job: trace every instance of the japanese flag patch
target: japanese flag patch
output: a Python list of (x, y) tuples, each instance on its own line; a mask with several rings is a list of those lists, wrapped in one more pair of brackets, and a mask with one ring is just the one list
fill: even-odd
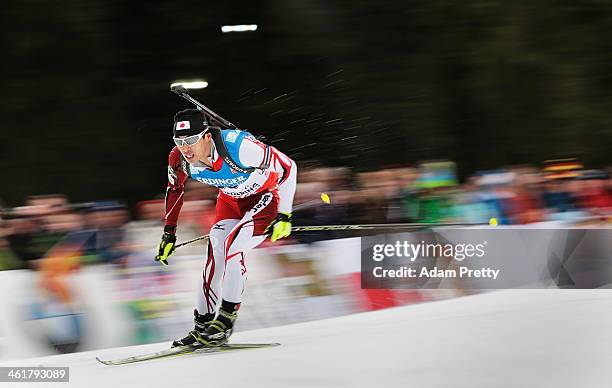
[(176, 130), (180, 131), (181, 130), (185, 130), (190, 129), (190, 122), (188, 121), (180, 121), (176, 123)]

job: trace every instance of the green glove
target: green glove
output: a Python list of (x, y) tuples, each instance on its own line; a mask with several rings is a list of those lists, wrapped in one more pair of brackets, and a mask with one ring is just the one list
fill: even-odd
[(292, 217), (291, 213), (278, 213), (276, 217), (272, 222), (267, 228), (265, 232), (267, 234), (271, 234), (271, 241), (274, 242), (291, 234), (291, 226), (292, 228), (291, 217)]
[(175, 248), (176, 239), (176, 235), (172, 233), (165, 232), (162, 237), (162, 241), (160, 242), (158, 250), (158, 254), (155, 256), (155, 260), (165, 265), (169, 265), (167, 260), (170, 255), (174, 252)]

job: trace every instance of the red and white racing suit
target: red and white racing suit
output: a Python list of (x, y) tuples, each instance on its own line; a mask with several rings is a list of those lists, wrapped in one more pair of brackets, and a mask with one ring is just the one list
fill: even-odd
[(230, 168), (217, 153), (213, 143), (210, 160), (213, 167), (190, 165), (185, 161), (177, 147), (173, 148), (169, 155), (168, 164), (168, 183), (166, 195), (166, 230), (173, 231), (176, 227), (179, 214), (183, 202), (185, 182), (188, 177), (220, 188), (217, 200), (215, 222), (210, 231), (207, 259), (203, 268), (201, 294), (197, 301), (200, 314), (215, 313), (222, 300), (234, 303), (240, 303), (244, 292), (247, 272), (245, 261), (249, 251), (265, 241), (264, 231), (280, 212), (291, 213), (296, 184), (297, 170), (296, 163), (274, 147), (267, 146), (250, 135), (241, 131), (223, 131), (225, 140), (236, 140), (235, 133), (241, 133), (238, 144), (226, 143), (233, 160), (244, 167), (254, 167), (258, 169), (248, 174), (238, 173)]

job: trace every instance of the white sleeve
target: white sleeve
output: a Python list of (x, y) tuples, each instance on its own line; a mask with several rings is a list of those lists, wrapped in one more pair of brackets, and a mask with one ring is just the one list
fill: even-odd
[(268, 169), (278, 174), (279, 178), (279, 186), (278, 190), (279, 196), (279, 212), (288, 213), (292, 212), (293, 201), (295, 193), (297, 181), (297, 166), (295, 162), (272, 146), (267, 146), (258, 140), (250, 138), (245, 138), (240, 145), (239, 154), (239, 161), (243, 166), (259, 168), (264, 164), (269, 164)]
[(279, 151), (272, 147), (272, 161), (271, 168), (278, 172), (280, 177), (279, 186), (279, 204), (278, 211), (285, 213), (292, 213), (293, 202), (296, 189), (297, 179), (297, 163)]
[(266, 155), (266, 146), (258, 140), (252, 139), (248, 137), (245, 137), (240, 145), (239, 152), (239, 161), (243, 166), (248, 167), (252, 167), (259, 168), (262, 164)]

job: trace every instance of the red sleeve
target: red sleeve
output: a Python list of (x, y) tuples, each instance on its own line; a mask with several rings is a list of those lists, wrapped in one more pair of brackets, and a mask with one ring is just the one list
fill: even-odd
[(165, 199), (165, 231), (174, 233), (176, 229), (179, 214), (183, 204), (185, 183), (187, 176), (186, 172), (182, 169), (182, 157), (180, 152), (176, 146), (171, 151), (168, 158), (168, 182)]

